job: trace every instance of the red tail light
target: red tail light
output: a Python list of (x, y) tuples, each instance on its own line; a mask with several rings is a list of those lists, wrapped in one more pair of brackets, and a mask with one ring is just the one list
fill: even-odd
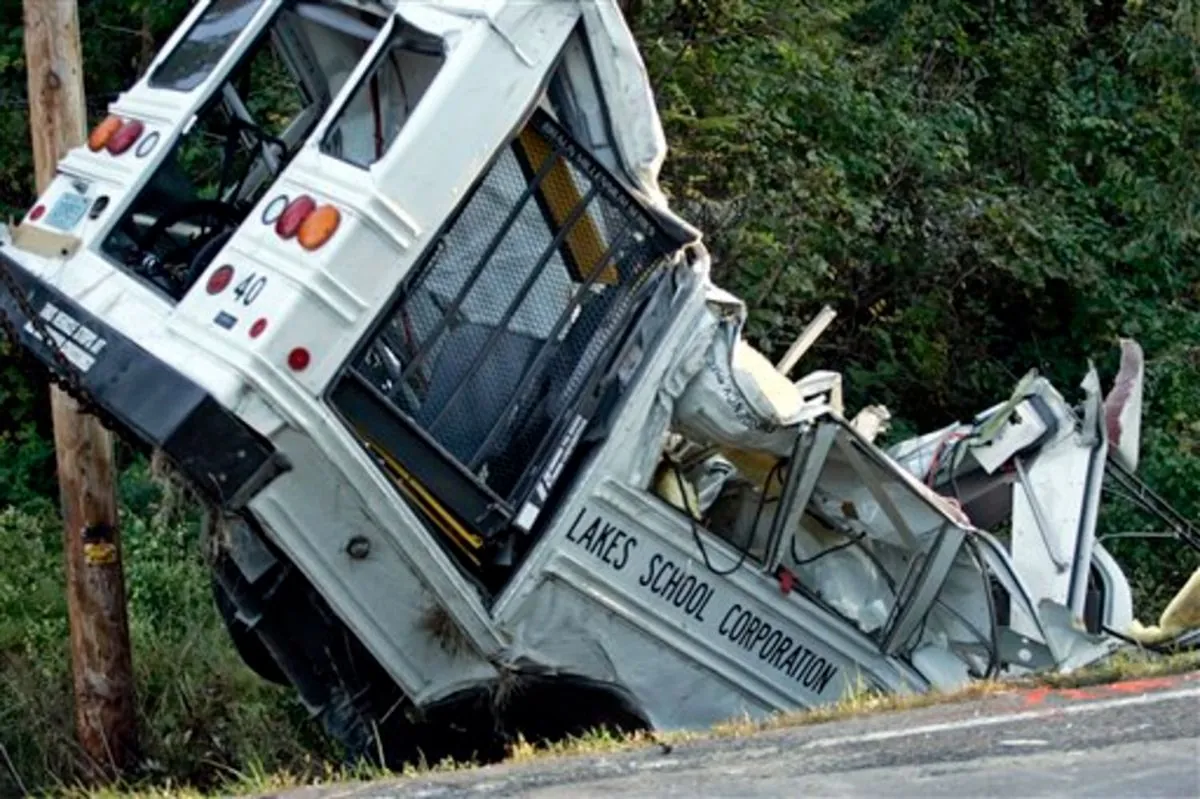
[(207, 282), (206, 287), (207, 292), (212, 295), (218, 294), (225, 290), (233, 280), (234, 270), (232, 266), (228, 265), (223, 265), (213, 272), (210, 276)]
[(128, 120), (108, 138), (106, 148), (111, 155), (121, 155), (132, 147), (144, 131), (144, 124), (137, 120)]
[(289, 353), (287, 361), (289, 367), (295, 371), (302, 371), (309, 365), (311, 358), (309, 351), (303, 347), (299, 347), (294, 349)]
[(42, 204), (38, 204), (29, 212), (29, 219), (32, 221), (37, 221), (46, 213), (46, 207)]
[(316, 201), (308, 195), (301, 195), (292, 201), (284, 210), (276, 222), (275, 228), (277, 235), (286, 240), (295, 237), (305, 219), (316, 209)]

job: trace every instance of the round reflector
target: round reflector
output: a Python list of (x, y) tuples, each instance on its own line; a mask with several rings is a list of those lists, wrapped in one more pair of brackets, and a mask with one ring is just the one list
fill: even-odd
[(324, 205), (313, 212), (303, 221), (298, 232), (298, 242), (306, 249), (311, 251), (317, 249), (329, 240), (336, 231), (340, 223), (340, 213), (336, 207), (329, 205)]
[(29, 219), (32, 221), (38, 221), (45, 213), (46, 209), (44, 205), (40, 204), (32, 209), (29, 214)]
[(284, 239), (290, 239), (296, 235), (305, 219), (313, 212), (316, 207), (315, 199), (307, 195), (301, 195), (288, 204), (276, 222), (275, 229), (277, 234)]
[(118, 116), (109, 116), (95, 127), (88, 136), (88, 146), (91, 151), (97, 152), (104, 148), (108, 143), (110, 139), (122, 126), (123, 122)]
[(156, 130), (141, 140), (135, 151), (135, 155), (140, 158), (143, 158), (150, 154), (156, 146), (160, 139), (160, 135)]
[(260, 318), (252, 324), (249, 330), (249, 336), (252, 338), (257, 338), (264, 332), (267, 326), (267, 320), (264, 318)]
[(289, 199), (286, 194), (281, 194), (270, 201), (264, 209), (262, 216), (262, 220), (265, 225), (273, 225), (278, 221), (289, 204)]
[(218, 294), (225, 290), (233, 280), (234, 270), (232, 266), (228, 265), (223, 265), (213, 272), (210, 276), (207, 282), (206, 287), (207, 292), (213, 295)]
[(141, 135), (144, 130), (143, 123), (137, 120), (130, 120), (125, 123), (109, 137), (106, 147), (109, 153), (113, 155), (120, 155), (129, 150)]
[(295, 371), (302, 371), (309, 365), (311, 358), (309, 351), (303, 347), (299, 347), (294, 349), (289, 353), (287, 361), (290, 368)]

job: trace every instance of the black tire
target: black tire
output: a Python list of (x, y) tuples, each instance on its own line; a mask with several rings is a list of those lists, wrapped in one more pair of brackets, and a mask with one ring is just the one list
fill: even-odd
[(215, 602), (236, 650), (245, 664), (260, 677), (270, 682), (290, 687), (290, 683), (255, 631), (236, 618), (236, 606), (220, 585), (213, 579), (212, 588)]

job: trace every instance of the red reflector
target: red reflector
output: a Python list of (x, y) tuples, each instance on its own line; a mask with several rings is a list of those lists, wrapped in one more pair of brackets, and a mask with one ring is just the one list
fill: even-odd
[(260, 318), (253, 323), (249, 330), (249, 336), (252, 338), (257, 338), (264, 332), (267, 326), (267, 320), (264, 318)]
[(233, 267), (229, 265), (223, 265), (213, 272), (208, 279), (206, 286), (208, 293), (213, 295), (221, 293), (229, 286), (233, 279), (234, 271)]
[(275, 227), (276, 232), (282, 239), (291, 239), (296, 235), (305, 219), (316, 209), (316, 202), (311, 196), (301, 195), (290, 203), (277, 220)]
[(40, 204), (33, 208), (29, 214), (29, 219), (32, 221), (38, 221), (45, 213), (46, 209), (44, 205)]
[(294, 349), (289, 353), (287, 361), (290, 368), (295, 371), (303, 371), (309, 364), (311, 359), (309, 351), (303, 347), (299, 347)]
[(144, 130), (144, 124), (137, 120), (130, 120), (123, 124), (107, 141), (107, 150), (113, 155), (119, 155), (127, 151), (138, 139)]

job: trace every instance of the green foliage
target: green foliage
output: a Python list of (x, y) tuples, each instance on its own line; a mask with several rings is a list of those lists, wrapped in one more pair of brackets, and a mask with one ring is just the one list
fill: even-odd
[[(252, 767), (300, 771), (311, 766), (313, 754), (333, 756), (291, 691), (265, 683), (240, 662), (215, 611), (198, 540), (198, 524), (169, 507), (140, 464), (122, 475), (123, 538), (138, 710), (144, 754), (141, 778), (169, 778), (177, 784), (211, 785)], [(12, 765), (0, 763), (0, 797), (49, 788), (73, 784), (85, 766), (74, 739), (60, 523), (48, 503), (0, 512), (0, 744)]]
[[(1135, 336), (1146, 348), (1148, 380), (1143, 470), (1186, 515), (1196, 517), (1195, 397), (1200, 396), (1196, 343), (1200, 327), (1200, 183), (1195, 180), (1200, 149), (1199, 6), (1190, 0), (1159, 2), (1016, 0), (984, 4), (959, 0), (846, 0), (784, 3), (777, 0), (643, 0), (634, 20), (673, 148), (663, 175), (676, 203), (708, 233), (718, 281), (745, 298), (752, 310), (749, 334), (765, 351), (779, 353), (823, 303), (835, 305), (839, 319), (805, 362), (845, 373), (849, 406), (883, 402), (899, 415), (902, 430), (927, 429), (969, 416), (1007, 395), (1021, 374), (1036, 367), (1065, 389), (1078, 384), (1091, 357), (1113, 374), (1119, 336)], [(1122, 560), (1150, 580), (1154, 612), (1197, 563), (1173, 546), (1122, 543), (1115, 546)], [(1132, 516), (1109, 514), (1111, 524), (1134, 523)]]

